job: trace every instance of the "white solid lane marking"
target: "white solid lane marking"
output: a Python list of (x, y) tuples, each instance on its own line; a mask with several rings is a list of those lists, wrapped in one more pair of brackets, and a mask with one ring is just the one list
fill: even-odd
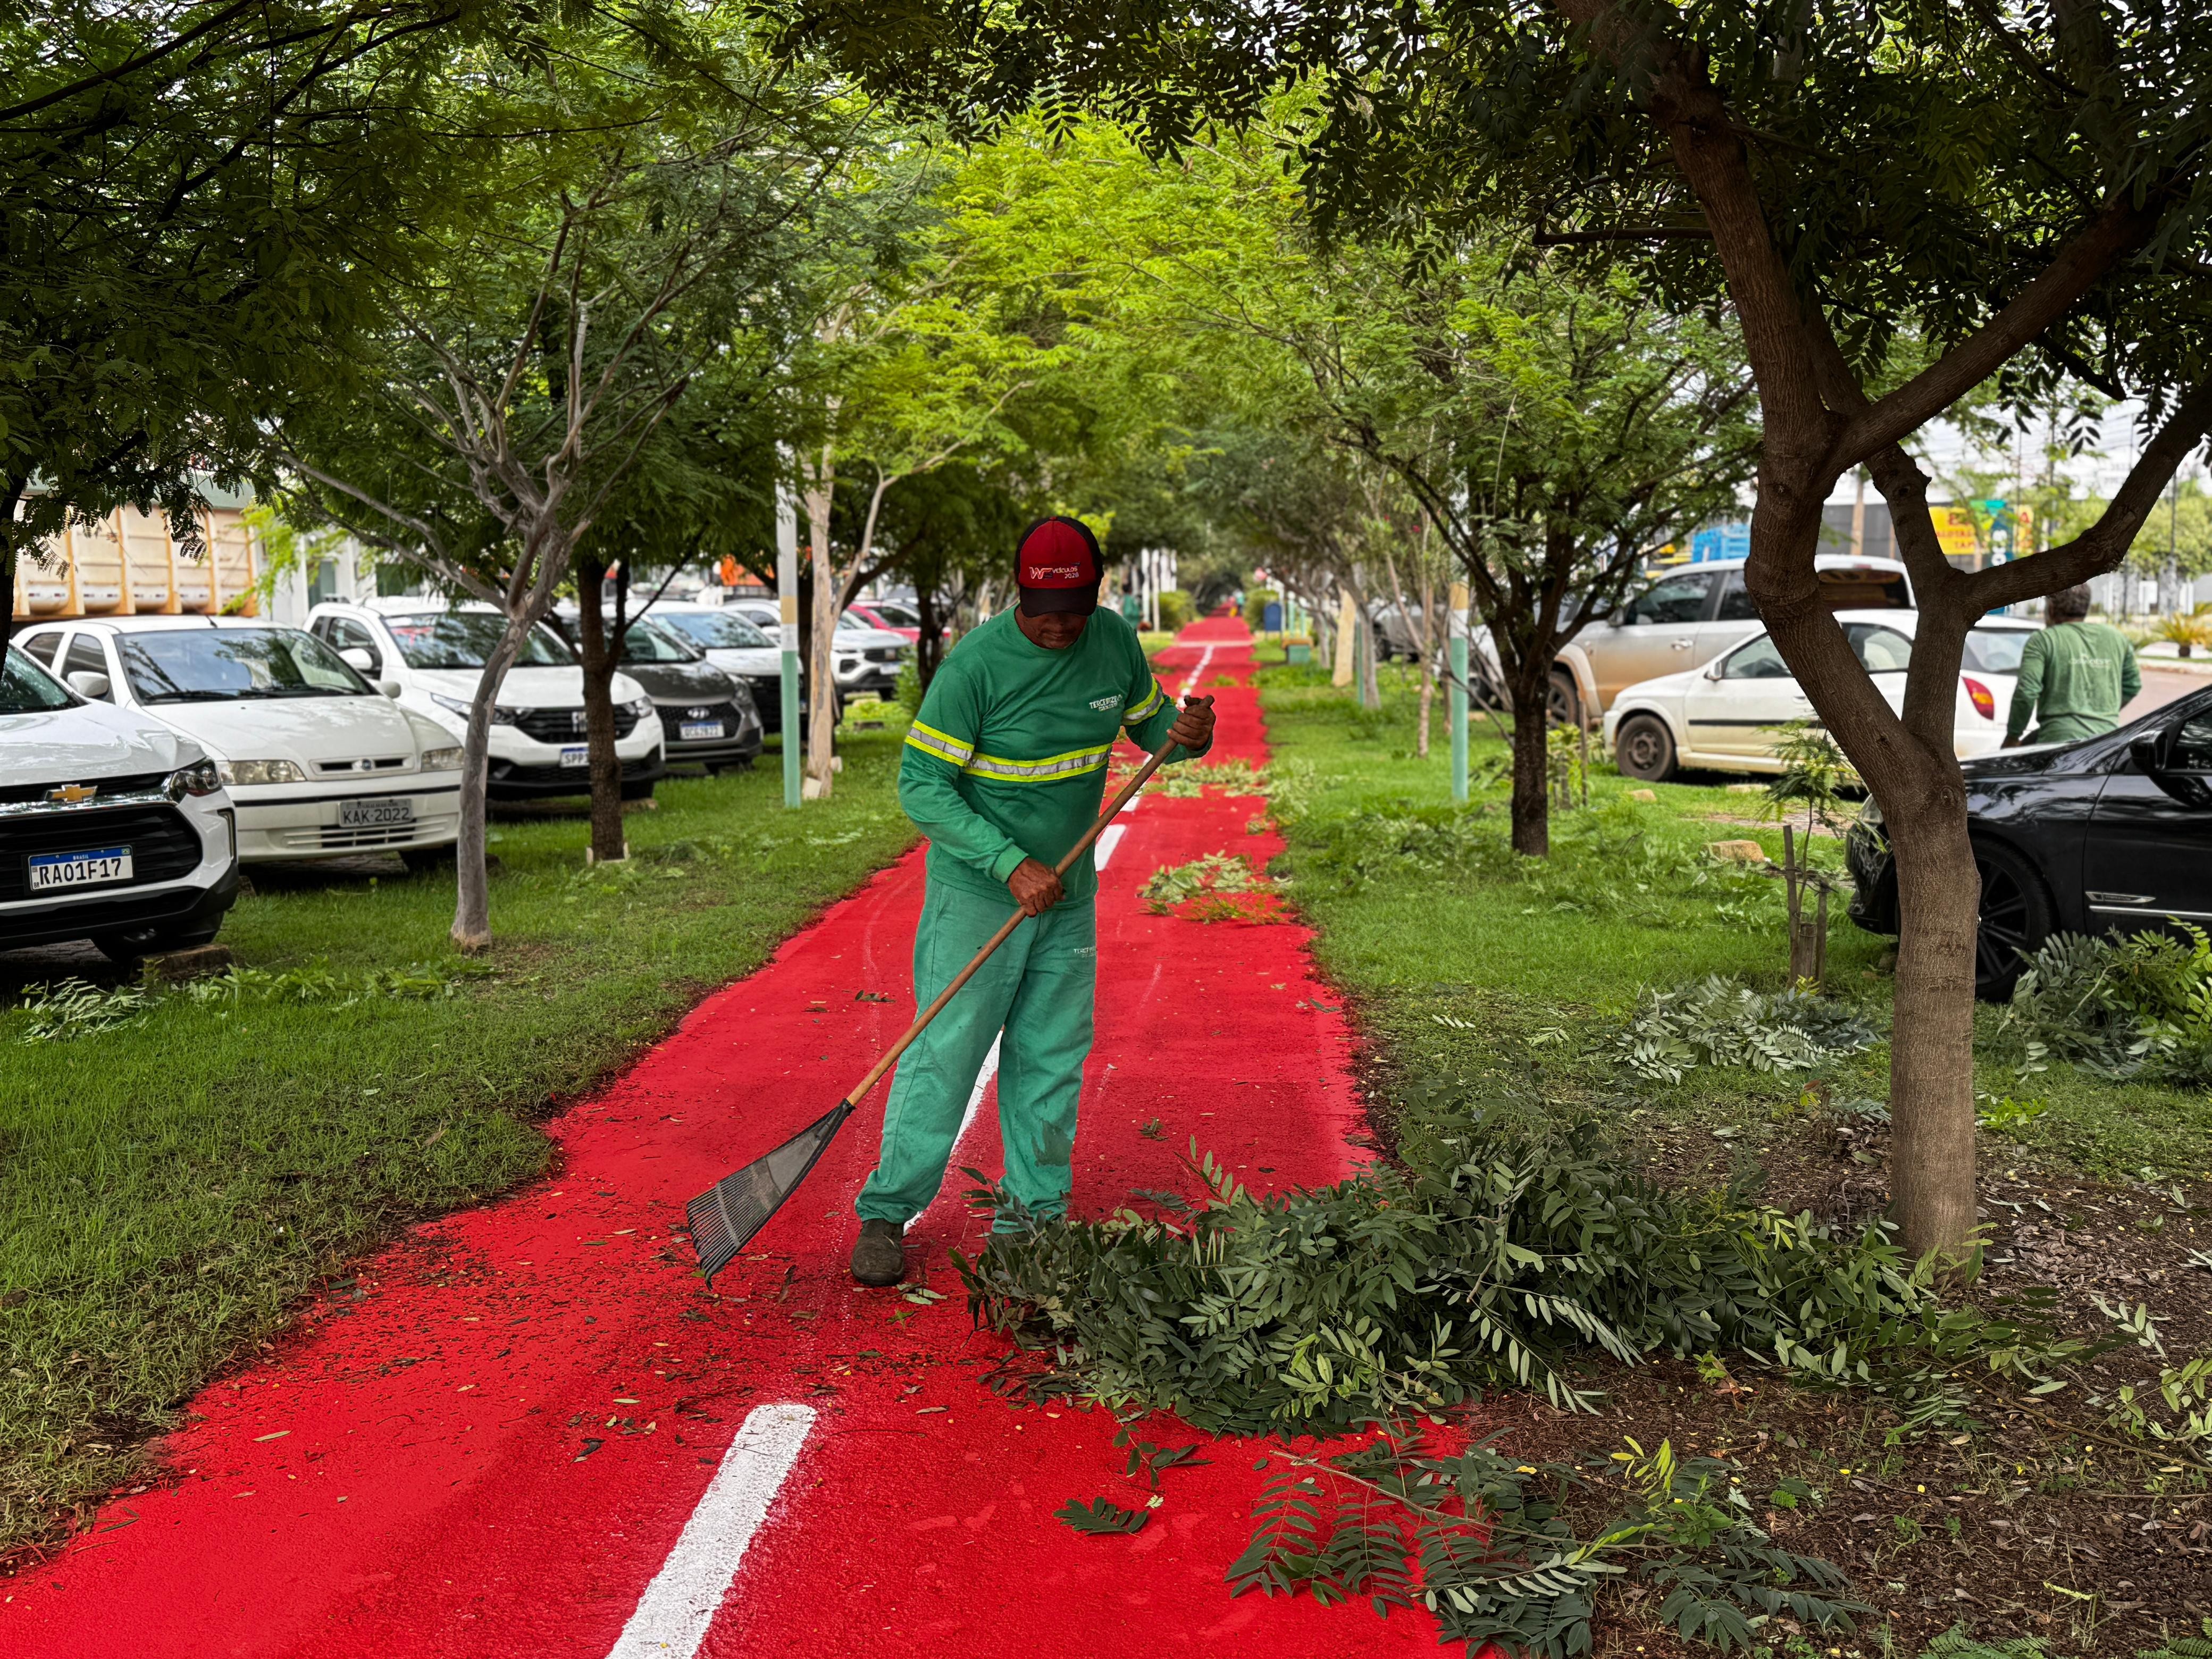
[(1095, 868), (1100, 872), (1105, 869), (1114, 852), (1127, 832), (1127, 827), (1115, 823), (1103, 831), (1096, 843)]
[(817, 1413), (798, 1402), (780, 1402), (757, 1407), (747, 1417), (721, 1461), (713, 1480), (610, 1653), (609, 1659), (694, 1659), (748, 1549), (803, 1447)]
[(1176, 694), (1178, 699), (1189, 695), (1209, 665), (1216, 647), (1209, 643), (1202, 650), (1200, 658)]

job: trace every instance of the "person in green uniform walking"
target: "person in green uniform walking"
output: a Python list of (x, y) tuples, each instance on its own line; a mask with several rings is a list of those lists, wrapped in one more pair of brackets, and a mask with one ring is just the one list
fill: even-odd
[(2026, 741), (2031, 718), (2038, 720), (2032, 741), (2039, 744), (2070, 743), (2113, 730), (2122, 709), (2140, 692), (2142, 684), (2133, 646), (2115, 628), (2089, 622), (2091, 592), (2085, 583), (2055, 592), (2046, 601), (2046, 624), (2024, 647), (2008, 716), (2005, 747), (2019, 746)]
[(1018, 907), (1032, 921), (1017, 929), (902, 1057), (886, 1107), (878, 1162), (855, 1205), (862, 1224), (850, 1267), (859, 1283), (887, 1286), (904, 1277), (903, 1227), (932, 1200), (942, 1182), (966, 1105), (994, 1038), (1000, 1041), (999, 1094), (1006, 1190), (1029, 1214), (1052, 1218), (1066, 1212), (1083, 1065), (1092, 1042), (1096, 972), (1095, 866), (1088, 851), (1061, 879), (1052, 869), (1094, 822), (1102, 805), (1110, 752), (1123, 732), (1146, 751), (1173, 738), (1170, 762), (1206, 753), (1213, 733), (1212, 697), (1190, 697), (1179, 712), (1154, 678), (1132, 625), (1097, 600), (1101, 568), (1096, 538), (1076, 520), (1055, 516), (1025, 532), (1017, 555), (1018, 608), (998, 614), (963, 636), (939, 666), (905, 742), (898, 787), (901, 806), (929, 838), (925, 899), (914, 949), (916, 1000), (926, 1006)]

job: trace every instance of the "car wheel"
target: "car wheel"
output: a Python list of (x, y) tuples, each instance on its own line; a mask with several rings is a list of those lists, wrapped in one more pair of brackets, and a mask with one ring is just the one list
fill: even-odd
[(2052, 928), (2052, 905), (2040, 875), (2025, 858), (2002, 844), (1977, 842), (1974, 851), (1981, 891), (1976, 945), (1975, 989), (1978, 999), (1996, 1002), (2008, 1000), (2025, 964), (2025, 957), (2048, 939)]
[(452, 864), (457, 854), (453, 845), (448, 844), (441, 847), (402, 848), (399, 854), (410, 873), (421, 874), (433, 872)]
[(1621, 775), (1644, 782), (1665, 781), (1676, 771), (1676, 751), (1674, 739), (1664, 721), (1654, 715), (1640, 714), (1627, 718), (1618, 730), (1615, 744), (1615, 763)]
[(1549, 677), (1547, 703), (1547, 724), (1553, 726), (1573, 726), (1583, 716), (1582, 697), (1571, 672), (1563, 668), (1555, 668)]

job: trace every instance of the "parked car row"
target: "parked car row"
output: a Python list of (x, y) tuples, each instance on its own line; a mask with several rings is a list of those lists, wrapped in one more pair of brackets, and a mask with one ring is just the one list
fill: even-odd
[[(457, 837), (465, 736), (474, 696), (506, 624), (491, 608), (411, 596), (315, 605), (304, 629), (204, 613), (61, 619), (27, 625), (0, 659), (0, 950), (83, 937), (118, 958), (212, 939), (238, 890), (240, 863), (392, 851), (417, 868), (447, 858)], [(742, 609), (665, 604), (630, 623), (610, 687), (624, 798), (647, 796), (672, 765), (697, 765), (710, 772), (750, 764), (781, 719), (780, 651)], [(528, 633), (495, 695), (486, 783), (494, 799), (586, 793), (590, 763), (578, 614), (572, 605)], [(839, 696), (893, 688), (908, 643), (856, 617), (838, 631)]]

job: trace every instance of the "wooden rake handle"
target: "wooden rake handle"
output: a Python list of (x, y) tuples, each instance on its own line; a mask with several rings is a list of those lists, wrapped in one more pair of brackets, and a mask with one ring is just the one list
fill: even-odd
[[(844, 1099), (848, 1106), (857, 1106), (967, 981), (1011, 935), (1025, 916), (1018, 908), (921, 1013)], [(1054, 875), (1063, 875), (1097, 839), (1163, 763), (1176, 742), (1171, 736), (1164, 742), (1105, 805), (1097, 820), (1054, 867)]]

